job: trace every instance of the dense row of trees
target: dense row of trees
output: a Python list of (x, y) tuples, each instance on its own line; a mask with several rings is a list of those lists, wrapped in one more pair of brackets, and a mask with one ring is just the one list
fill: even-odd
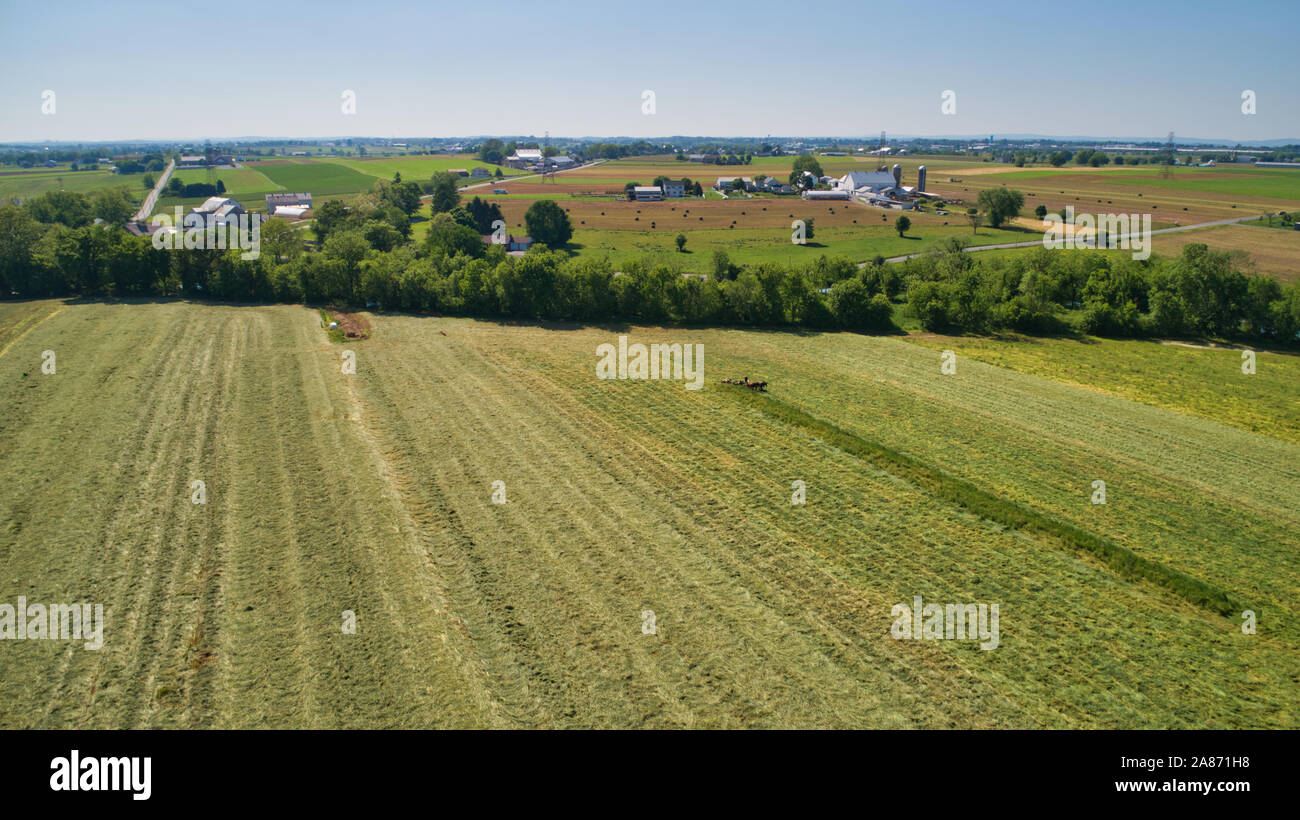
[(0, 205), (0, 287), (8, 296), (199, 296), (226, 300), (367, 304), (388, 309), (530, 319), (772, 325), (888, 330), (898, 309), (928, 330), (985, 332), (1006, 328), (1032, 333), (1062, 332), (1073, 326), (1098, 335), (1238, 338), (1256, 343), (1295, 344), (1300, 333), (1300, 284), (1282, 285), (1274, 278), (1245, 274), (1239, 257), (1191, 243), (1177, 258), (1139, 261), (1116, 255), (1039, 249), (1006, 257), (981, 257), (965, 252), (959, 242), (897, 265), (878, 259), (861, 267), (843, 258), (818, 257), (803, 265), (735, 265), (724, 251), (715, 251), (710, 275), (683, 275), (671, 254), (649, 256), (614, 269), (606, 259), (574, 258), (562, 250), (573, 232), (566, 213), (551, 199), (533, 203), (524, 220), (537, 245), (522, 257), (483, 241), (501, 210), (477, 198), (463, 205), (456, 194), (433, 214), (424, 243), (411, 242), (409, 187), (396, 178), (349, 207), (333, 199), (317, 208), (318, 251), (308, 250), (299, 232), (283, 220), (271, 219), (262, 228), (261, 256), (246, 260), (236, 251), (155, 249), (148, 237), (136, 237), (119, 228), (121, 213), (94, 224), (94, 217), (113, 205), (113, 192), (44, 194), (21, 205)]
[(908, 312), (927, 330), (984, 332), (1009, 328), (1030, 333), (1055, 333), (1070, 330), (1064, 315), (1075, 311), (1075, 327), (1087, 333), (1106, 336), (1213, 337), (1295, 345), (1300, 331), (1300, 284), (1282, 285), (1273, 277), (1244, 274), (1239, 254), (1212, 250), (1193, 242), (1176, 259), (1153, 258), (1143, 261), (1094, 253), (1063, 253), (1043, 248), (1008, 258), (979, 259), (953, 248), (899, 265)]

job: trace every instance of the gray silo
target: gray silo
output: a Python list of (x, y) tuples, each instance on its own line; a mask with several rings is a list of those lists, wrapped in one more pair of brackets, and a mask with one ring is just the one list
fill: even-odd
[(901, 185), (901, 164), (894, 164), (892, 168), (892, 172), (896, 185)]
[(923, 165), (918, 168), (917, 189), (919, 191), (926, 191), (926, 166)]

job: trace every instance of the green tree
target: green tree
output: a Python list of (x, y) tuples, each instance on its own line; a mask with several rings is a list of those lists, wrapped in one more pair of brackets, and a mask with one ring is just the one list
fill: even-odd
[(273, 264), (283, 261), (289, 261), (301, 256), (304, 248), (300, 233), (285, 219), (273, 217), (262, 222), (260, 227), (261, 239), (261, 247)]
[(901, 215), (895, 220), (894, 227), (901, 238), (911, 226), (910, 219), (905, 215)]
[(560, 248), (567, 244), (572, 235), (572, 228), (568, 216), (554, 200), (536, 200), (525, 213), (525, 224), (531, 238), (535, 241), (544, 243), (548, 248)]
[(421, 187), (415, 182), (402, 182), (386, 183), (376, 182), (376, 187), (379, 191), (379, 197), (381, 202), (395, 206), (408, 216), (413, 214), (419, 209), (421, 202)]
[(816, 158), (809, 154), (804, 154), (795, 158), (793, 164), (792, 171), (797, 174), (801, 174), (805, 171), (809, 171), (815, 176), (819, 178), (824, 175), (823, 170)]
[(481, 257), (485, 250), (482, 238), (476, 229), (470, 228), (455, 221), (449, 213), (439, 213), (431, 219), (426, 245), (430, 251), (441, 253), (451, 257), (459, 253), (472, 257)]
[[(455, 222), (478, 232), (478, 227), (477, 222), (470, 212), (464, 207), (457, 206), (447, 213)], [(482, 232), (487, 234), (487, 231)]]
[(983, 190), (979, 194), (977, 200), (979, 208), (984, 212), (991, 227), (998, 228), (1004, 223), (1017, 216), (1024, 203), (1023, 193), (1003, 187)]
[(431, 200), (432, 214), (448, 212), (459, 204), (458, 181), (456, 175), (447, 171), (440, 171), (433, 174), (432, 179)]
[(678, 252), (682, 252), (687, 244), (687, 238), (684, 233), (680, 233), (676, 236), (675, 241), (676, 247)]
[(865, 330), (881, 330), (889, 327), (892, 310), (892, 305), (888, 297), (881, 293), (872, 294), (858, 277), (853, 277), (837, 283), (831, 287), (828, 300), (831, 312), (840, 326), (852, 329)]
[(11, 290), (21, 296), (40, 295), (32, 280), (35, 273), (33, 257), (36, 246), (41, 237), (43, 229), (27, 210), (13, 205), (0, 205), (0, 292), (8, 295)]
[(480, 147), (478, 156), (481, 161), (491, 164), (499, 164), (503, 159), (505, 155), (504, 150), (504, 145), (501, 140), (493, 138), (485, 141)]
[(343, 292), (330, 294), (349, 300), (353, 299), (360, 277), (360, 265), (372, 247), (361, 230), (342, 230), (334, 233), (323, 244), (323, 256), (328, 259), (336, 260), (341, 264), (346, 275), (346, 285)]
[(124, 188), (98, 190), (93, 197), (92, 206), (94, 215), (108, 224), (116, 226), (122, 226), (129, 220), (136, 210), (134, 205)]
[(1035, 207), (1035, 216), (1040, 220), (1044, 220), (1047, 214), (1047, 209), (1045, 205), (1041, 204)]
[(713, 275), (715, 280), (720, 281), (732, 278), (733, 271), (729, 256), (724, 249), (714, 249), (712, 256)]
[(340, 200), (328, 200), (319, 207), (314, 209), (314, 221), (313, 226), (317, 237), (318, 247), (322, 247), (332, 233), (336, 230), (344, 227), (351, 217), (348, 207)]
[(82, 193), (65, 191), (51, 191), (28, 199), (25, 203), (26, 210), (36, 221), (48, 224), (56, 223), (75, 228), (89, 224), (94, 219), (94, 213), (90, 199)]

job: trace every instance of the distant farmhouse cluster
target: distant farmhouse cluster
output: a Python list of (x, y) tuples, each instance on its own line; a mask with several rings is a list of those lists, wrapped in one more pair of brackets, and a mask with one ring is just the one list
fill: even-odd
[(737, 179), (746, 192), (754, 193), (793, 194), (798, 192), (795, 188), (775, 177), (763, 177), (756, 180), (750, 177), (718, 177), (714, 187), (717, 191), (724, 192), (737, 188)]
[(647, 186), (635, 185), (629, 191), (629, 198), (639, 202), (658, 201), (681, 198), (691, 194), (694, 185), (687, 179), (670, 179), (666, 178), (658, 180), (656, 184)]
[[(844, 199), (852, 199), (872, 206), (905, 210), (913, 209), (917, 200), (937, 197), (925, 191), (927, 168), (921, 165), (917, 170), (917, 181), (915, 186), (902, 185), (902, 165), (894, 164), (891, 171), (878, 170), (873, 172), (849, 172), (834, 182), (833, 193), (842, 194)], [(805, 198), (817, 198), (818, 191), (805, 192)]]
[(802, 190), (801, 197), (806, 200), (827, 200), (854, 201), (871, 206), (904, 210), (913, 210), (917, 201), (923, 199), (939, 199), (936, 195), (925, 192), (926, 168), (922, 165), (918, 170), (918, 178), (915, 186), (902, 185), (902, 167), (896, 163), (890, 172), (881, 168), (872, 172), (856, 171), (850, 172), (841, 177), (817, 176), (809, 171), (803, 171), (803, 180), (798, 188), (773, 177), (760, 177), (757, 181), (749, 177), (719, 177), (713, 187), (722, 193), (742, 189), (748, 193), (794, 194)]
[(504, 158), (503, 163), (511, 168), (536, 172), (543, 172), (561, 170), (572, 167), (577, 163), (573, 157), (566, 155), (557, 155), (546, 157), (542, 149), (519, 148), (512, 154)]
[(235, 157), (231, 155), (221, 154), (210, 156), (201, 154), (195, 155), (183, 155), (179, 157), (177, 168), (184, 168), (233, 167), (237, 161), (242, 161), (242, 157)]

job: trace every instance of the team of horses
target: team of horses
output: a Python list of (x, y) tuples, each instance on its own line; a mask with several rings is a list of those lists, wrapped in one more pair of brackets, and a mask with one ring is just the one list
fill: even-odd
[(736, 379), (726, 378), (722, 379), (722, 383), (748, 387), (748, 388), (759, 391), (764, 391), (768, 383), (765, 381), (750, 381), (747, 376), (740, 379)]

